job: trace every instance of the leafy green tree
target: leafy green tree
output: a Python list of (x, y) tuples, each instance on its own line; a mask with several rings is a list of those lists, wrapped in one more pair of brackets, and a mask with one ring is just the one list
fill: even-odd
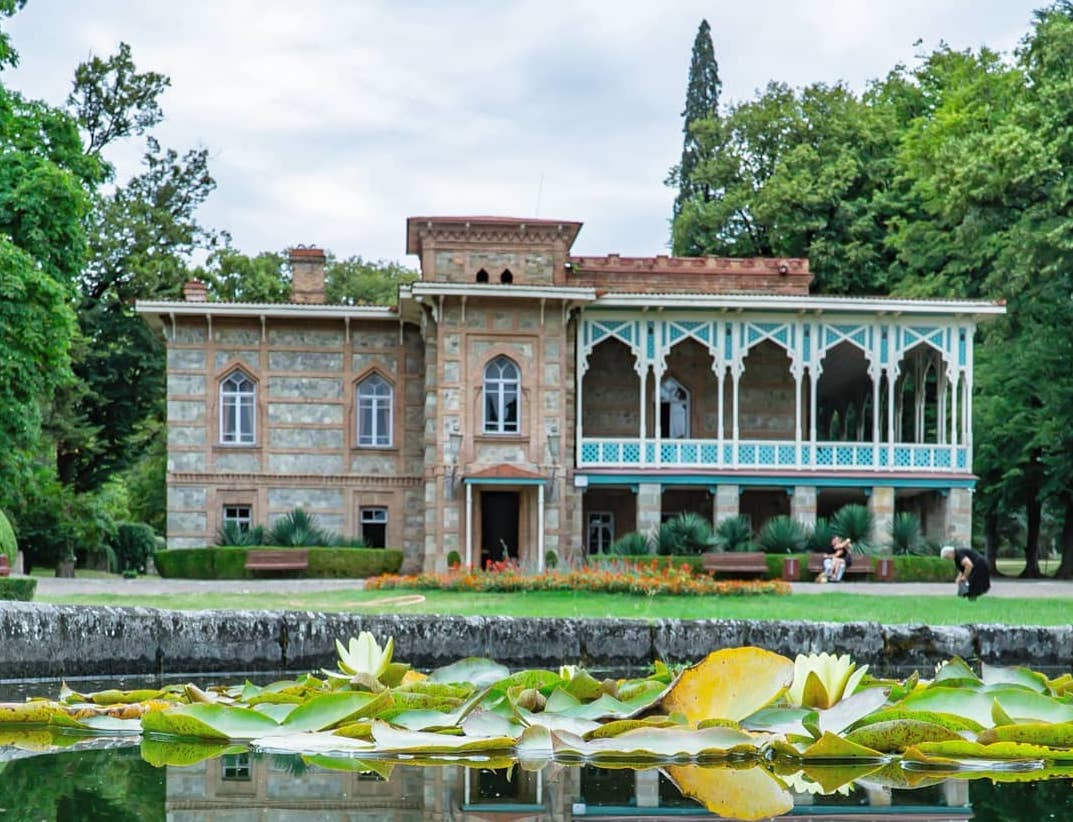
[(702, 18), (693, 45), (683, 119), (683, 149), (679, 164), (672, 168), (666, 182), (679, 190), (672, 209), (675, 217), (680, 213), (685, 203), (696, 197), (706, 202), (711, 200), (714, 192), (701, 180), (694, 175), (700, 161), (712, 148), (711, 144), (703, 144), (693, 129), (701, 121), (718, 119), (721, 84), (708, 21)]
[(326, 268), (326, 288), (328, 303), (349, 304), (396, 305), (399, 286), (415, 282), (419, 276), (417, 272), (396, 262), (380, 260), (375, 262), (365, 260), (359, 256), (353, 256), (341, 261), (330, 256)]
[[(0, 70), (7, 66), (15, 67), (18, 63), (18, 54), (11, 45), (9, 35), (0, 30)], [(11, 16), (25, 5), (26, 0), (0, 0), (0, 21)]]
[(291, 277), (289, 263), (285, 254), (273, 252), (262, 252), (253, 257), (245, 255), (228, 245), (217, 249), (210, 255), (205, 268), (197, 270), (196, 276), (208, 283), (211, 297), (216, 300), (232, 302), (267, 303), (288, 302), (291, 292)]

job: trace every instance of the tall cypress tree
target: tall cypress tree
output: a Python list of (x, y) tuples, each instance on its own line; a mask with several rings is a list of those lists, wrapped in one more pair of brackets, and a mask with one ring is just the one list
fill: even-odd
[(677, 217), (686, 202), (698, 194), (705, 200), (711, 199), (712, 193), (706, 186), (694, 182), (693, 177), (696, 168), (701, 159), (701, 147), (692, 132), (693, 125), (700, 120), (717, 117), (721, 85), (708, 22), (702, 19), (693, 45), (685, 107), (683, 113), (683, 148), (680, 163), (672, 169), (668, 179), (669, 185), (678, 187), (678, 194), (674, 202), (673, 216)]

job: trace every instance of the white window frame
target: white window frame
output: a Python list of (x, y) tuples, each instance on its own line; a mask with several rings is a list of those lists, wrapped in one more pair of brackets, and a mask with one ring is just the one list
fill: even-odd
[[(669, 422), (676, 406), (684, 409), (684, 433), (680, 436), (673, 436), (669, 430), (661, 430), (662, 439), (689, 439), (691, 435), (691, 393), (688, 388), (673, 377), (667, 376), (662, 379), (660, 390), (660, 414), (662, 420), (662, 410), (665, 403), (671, 407), (668, 417)], [(664, 391), (668, 388), (680, 389), (685, 394), (685, 400), (664, 400)]]
[[(357, 401), (357, 414), (356, 429), (357, 443), (359, 447), (368, 447), (391, 448), (393, 443), (394, 387), (388, 380), (378, 373), (373, 373), (359, 382), (356, 389)], [(362, 424), (366, 407), (370, 412), (372, 431), (363, 431)], [(378, 430), (378, 414), (386, 410), (387, 422), (386, 431)], [(373, 392), (365, 395), (361, 392), (368, 387), (374, 388)], [(380, 388), (386, 389), (386, 393), (379, 393)]]
[[(243, 503), (223, 504), (222, 522), (224, 526), (233, 523), (243, 532), (248, 531), (253, 527), (253, 509), (252, 505)], [(239, 509), (245, 509), (245, 514), (239, 513)]]
[(387, 506), (364, 506), (359, 509), (359, 527), (361, 539), (365, 539), (365, 532), (364, 530), (366, 525), (382, 525), (384, 528), (385, 545), (382, 547), (387, 547), (387, 532), (389, 520), (389, 512)]
[[(219, 383), (219, 442), (224, 445), (234, 445), (247, 446), (256, 444), (257, 432), (257, 386), (252, 377), (239, 367), (227, 374)], [(229, 431), (225, 423), (227, 408), (234, 406), (234, 427)], [(243, 432), (243, 420), (249, 416), (249, 432)], [(242, 382), (248, 383), (250, 387), (245, 389)], [(233, 382), (236, 387), (228, 387)]]
[[(514, 361), (505, 355), (500, 355), (488, 362), (483, 372), (482, 399), (483, 432), (487, 434), (506, 435), (518, 435), (521, 430), (521, 370)], [(508, 419), (509, 397), (512, 390), (514, 398), (514, 419)], [(488, 409), (490, 400), (494, 403), (498, 418), (492, 420), (488, 419)], [(513, 376), (506, 376), (508, 366), (513, 372)]]
[[(587, 516), (586, 539), (588, 553), (606, 553), (615, 539), (615, 517), (613, 511), (589, 511)], [(593, 533), (607, 529), (607, 544), (594, 546)], [(602, 538), (597, 541), (602, 543)]]

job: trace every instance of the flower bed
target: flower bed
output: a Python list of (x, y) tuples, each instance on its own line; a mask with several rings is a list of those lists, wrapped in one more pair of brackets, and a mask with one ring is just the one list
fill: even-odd
[(366, 589), (405, 589), (488, 592), (545, 591), (578, 591), (653, 595), (660, 594), (693, 596), (704, 595), (734, 596), (768, 594), (790, 594), (790, 584), (777, 580), (715, 580), (705, 576), (694, 576), (690, 565), (659, 567), (658, 563), (643, 562), (615, 570), (596, 568), (527, 574), (514, 566), (500, 566), (493, 570), (455, 571), (447, 573), (425, 573), (413, 575), (386, 575), (367, 580)]

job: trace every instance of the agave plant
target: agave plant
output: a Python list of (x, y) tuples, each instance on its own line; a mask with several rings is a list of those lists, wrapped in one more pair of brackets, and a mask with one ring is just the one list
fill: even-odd
[(612, 543), (609, 550), (612, 555), (625, 556), (644, 556), (652, 553), (650, 541), (644, 534), (637, 532), (631, 532), (623, 536)]
[(832, 537), (836, 535), (831, 523), (825, 518), (821, 517), (816, 520), (815, 524), (807, 536), (806, 545), (806, 549), (811, 552), (821, 552), (827, 549), (831, 544)]
[(332, 545), (336, 540), (336, 535), (319, 527), (316, 516), (308, 513), (302, 509), (298, 508), (281, 517), (272, 527), (266, 536), (268, 544), (284, 547), (304, 547)]
[(717, 550), (725, 552), (747, 551), (752, 548), (752, 531), (748, 520), (741, 515), (725, 519), (716, 526), (713, 541), (713, 545)]
[(807, 543), (808, 539), (805, 529), (800, 522), (788, 516), (780, 515), (769, 520), (762, 528), (757, 539), (757, 545), (764, 551), (768, 553), (798, 553), (803, 551)]
[(909, 512), (900, 512), (893, 518), (891, 526), (891, 544), (893, 553), (897, 555), (908, 555), (922, 553), (924, 546), (924, 542), (919, 517)]
[(850, 540), (853, 546), (853, 550), (858, 553), (866, 553), (871, 550), (871, 541), (874, 519), (872, 512), (865, 506), (857, 504), (849, 504), (841, 508), (832, 519), (831, 525), (834, 534)]
[(693, 512), (683, 512), (662, 523), (658, 536), (658, 553), (662, 555), (682, 555), (699, 554), (711, 548), (714, 544), (712, 528), (707, 519)]
[(256, 526), (244, 529), (240, 527), (238, 523), (232, 521), (224, 523), (218, 530), (216, 544), (220, 546), (230, 546), (245, 547), (256, 546), (264, 544), (264, 530), (262, 526)]

